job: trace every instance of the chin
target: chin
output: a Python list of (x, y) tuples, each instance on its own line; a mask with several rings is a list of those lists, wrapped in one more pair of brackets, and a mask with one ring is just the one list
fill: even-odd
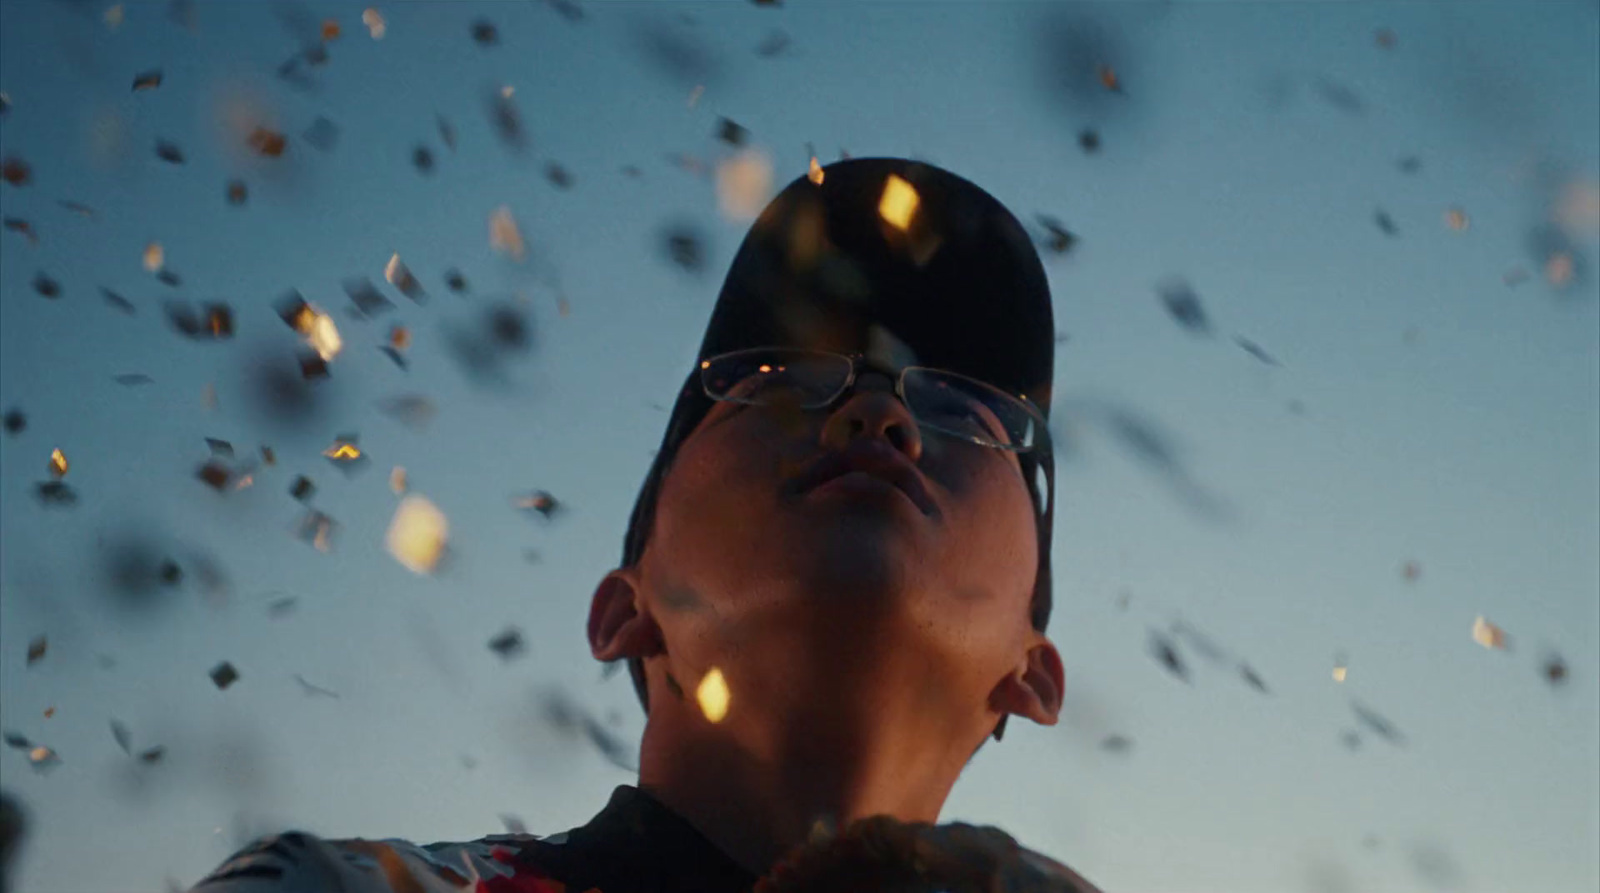
[(918, 537), (902, 521), (873, 515), (840, 513), (827, 519), (813, 519), (803, 534), (795, 538), (796, 543), (806, 545), (790, 554), (797, 563), (796, 574), (808, 582), (807, 589), (859, 603), (864, 599), (885, 600), (913, 590), (919, 568), (927, 559)]

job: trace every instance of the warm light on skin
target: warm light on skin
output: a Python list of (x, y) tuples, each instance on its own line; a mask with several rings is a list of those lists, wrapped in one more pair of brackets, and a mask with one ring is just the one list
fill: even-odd
[(702, 680), (696, 691), (697, 700), (706, 718), (713, 723), (719, 723), (725, 718), (729, 707), (729, 691), (720, 669), (713, 667)]
[(889, 174), (879, 205), (880, 216), (886, 221), (902, 231), (907, 230), (920, 202), (919, 196), (910, 183), (897, 175)]

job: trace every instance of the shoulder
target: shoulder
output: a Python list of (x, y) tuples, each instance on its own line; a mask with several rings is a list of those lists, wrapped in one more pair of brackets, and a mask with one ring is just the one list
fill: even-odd
[(538, 865), (529, 861), (527, 845), (547, 838), (526, 834), (500, 834), (465, 842), (443, 842), (421, 845), (402, 839), (326, 839), (296, 830), (258, 839), (235, 854), (190, 889), (190, 893), (424, 893), (498, 893), (499, 888), (520, 893), (525, 888), (508, 886), (511, 878), (540, 877)]

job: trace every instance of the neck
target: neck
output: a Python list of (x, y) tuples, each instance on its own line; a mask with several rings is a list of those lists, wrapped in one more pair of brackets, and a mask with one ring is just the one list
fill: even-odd
[[(857, 819), (885, 813), (907, 822), (935, 822), (946, 798), (979, 741), (967, 723), (941, 722), (922, 699), (869, 698), (858, 688), (850, 692), (850, 706), (840, 709), (840, 699), (816, 691), (790, 691), (759, 697), (747, 686), (743, 700), (735, 699), (725, 720), (713, 725), (700, 713), (691, 684), (684, 682), (685, 700), (653, 697), (642, 745), (640, 786), (692, 824), (715, 845), (752, 873), (764, 874), (792, 848), (805, 842), (819, 820), (841, 829)], [(907, 689), (879, 677), (880, 688), (886, 694)]]

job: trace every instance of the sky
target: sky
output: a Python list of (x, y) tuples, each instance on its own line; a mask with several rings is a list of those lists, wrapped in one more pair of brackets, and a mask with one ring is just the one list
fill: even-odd
[[(719, 195), (718, 172), (771, 170), (771, 183), (740, 181), (760, 199), (842, 153), (922, 158), (978, 182), (1041, 236), (1045, 214), (1078, 237), (1068, 252), (1044, 252), (1059, 336), (1052, 421), (1059, 445), (1051, 634), (1067, 671), (1061, 723), (1015, 722), (966, 769), (940, 819), (996, 825), (1117, 893), (1592, 892), (1600, 881), (1600, 3), (1421, 3), (571, 3), (383, 2), (381, 40), (362, 22), (363, 3), (196, 2), (190, 6), (8, 0), (0, 6), (0, 156), (27, 164), (28, 183), (0, 183), (0, 241), (0, 410), (21, 412), (26, 427), (0, 436), (0, 727), (58, 757), (41, 769), (25, 747), (0, 749), (0, 783), (31, 815), (12, 881), (20, 893), (125, 891), (191, 885), (255, 835), (293, 828), (331, 837), (469, 841), (519, 822), (540, 835), (582, 824), (635, 775), (543, 717), (543, 698), (568, 697), (632, 749), (644, 723), (625, 673), (605, 679), (582, 634), (594, 585), (618, 561), (627, 516), (747, 219)], [(449, 555), (432, 573), (414, 573), (387, 551), (395, 468), (449, 520)], [(290, 289), (330, 315), (344, 341), (324, 380), (300, 382), (302, 339), (274, 310)], [(167, 301), (229, 304), (231, 339), (186, 338), (166, 317)], [(212, 437), (231, 445), (233, 476), (221, 492), (197, 479)], [(367, 278), (394, 306), (368, 320), (353, 316), (345, 282)], [(55, 448), (67, 459), (71, 506), (39, 499)], [(1208, 326), (1185, 328), (1161, 297), (1183, 287), (1199, 298)], [(490, 219), (504, 207), (518, 224), (522, 257), (492, 245)], [(295, 534), (309, 509), (337, 521), (321, 549)], [(384, 277), (396, 253), (426, 293), (412, 301)], [(337, 468), (322, 452), (354, 433), (366, 464)], [(694, 232), (703, 263), (674, 263), (665, 235)], [(490, 111), (506, 89), (521, 135), (508, 138)], [(520, 319), (522, 341), (494, 344), (488, 319)], [(277, 158), (250, 148), (257, 126), (287, 137)], [(517, 506), (538, 489), (560, 501), (550, 519)], [(1168, 641), (1186, 668), (1182, 679), (1153, 656), (1152, 641)], [(410, 335), (402, 367), (381, 351), (398, 324)], [(397, 417), (390, 400), (425, 397), (432, 416)], [(143, 263), (153, 242), (176, 279), (164, 283)], [(1501, 648), (1474, 640), (1478, 617), (1505, 631)], [(488, 644), (511, 627), (525, 647), (504, 658)], [(749, 130), (742, 148), (718, 139), (724, 116)], [(315, 483), (307, 505), (288, 492), (301, 474)], [(210, 676), (226, 660), (239, 676), (224, 690)], [(182, 571), (175, 586), (154, 580), (167, 559)], [(183, 164), (157, 158), (158, 140), (178, 146)]]

